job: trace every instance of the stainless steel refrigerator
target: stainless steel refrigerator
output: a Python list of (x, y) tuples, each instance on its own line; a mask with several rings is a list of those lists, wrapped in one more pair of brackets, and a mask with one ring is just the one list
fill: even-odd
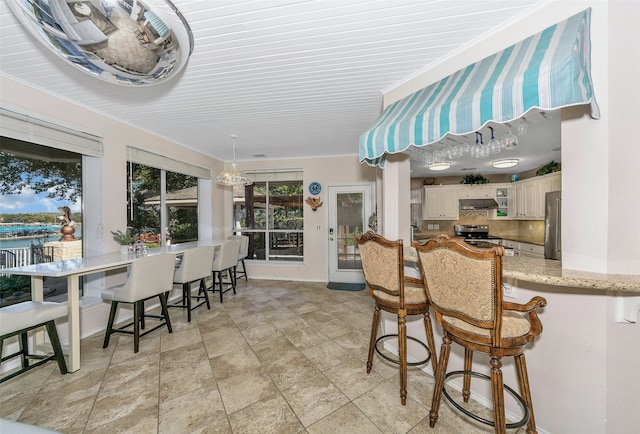
[(561, 250), (561, 191), (555, 191), (551, 192), (547, 192), (545, 196), (545, 258), (560, 260), (562, 259)]

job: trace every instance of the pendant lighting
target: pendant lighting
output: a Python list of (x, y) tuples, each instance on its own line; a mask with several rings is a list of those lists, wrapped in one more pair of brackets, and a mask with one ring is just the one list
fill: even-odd
[(251, 185), (253, 182), (246, 174), (241, 171), (237, 169), (236, 156), (236, 143), (237, 135), (233, 134), (231, 136), (233, 144), (233, 161), (231, 169), (224, 170), (222, 173), (215, 178), (215, 182), (222, 185), (229, 186), (244, 186)]

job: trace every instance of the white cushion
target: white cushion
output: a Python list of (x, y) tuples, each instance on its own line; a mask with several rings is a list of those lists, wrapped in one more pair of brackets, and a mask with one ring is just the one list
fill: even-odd
[(28, 301), (0, 308), (0, 335), (4, 335), (50, 321), (58, 318), (67, 316), (68, 312), (68, 307), (66, 303), (43, 302), (38, 302)]

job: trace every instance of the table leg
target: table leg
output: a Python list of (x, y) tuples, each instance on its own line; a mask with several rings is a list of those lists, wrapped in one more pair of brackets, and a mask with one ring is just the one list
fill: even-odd
[(68, 335), (69, 341), (68, 354), (69, 358), (68, 367), (68, 372), (74, 372), (80, 370), (80, 318), (79, 295), (79, 276), (75, 275), (69, 275), (67, 279), (68, 307)]
[(31, 276), (31, 295), (32, 301), (43, 301), (43, 282), (44, 278), (41, 276)]

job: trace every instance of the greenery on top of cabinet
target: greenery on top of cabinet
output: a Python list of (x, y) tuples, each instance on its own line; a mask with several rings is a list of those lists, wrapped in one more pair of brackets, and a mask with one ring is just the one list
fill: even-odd
[(561, 171), (561, 166), (560, 162), (551, 161), (551, 162), (542, 167), (536, 171), (536, 176), (540, 176), (555, 172)]
[(488, 179), (481, 175), (477, 175), (471, 174), (470, 175), (466, 175), (460, 182), (462, 184), (486, 184), (489, 182)]

